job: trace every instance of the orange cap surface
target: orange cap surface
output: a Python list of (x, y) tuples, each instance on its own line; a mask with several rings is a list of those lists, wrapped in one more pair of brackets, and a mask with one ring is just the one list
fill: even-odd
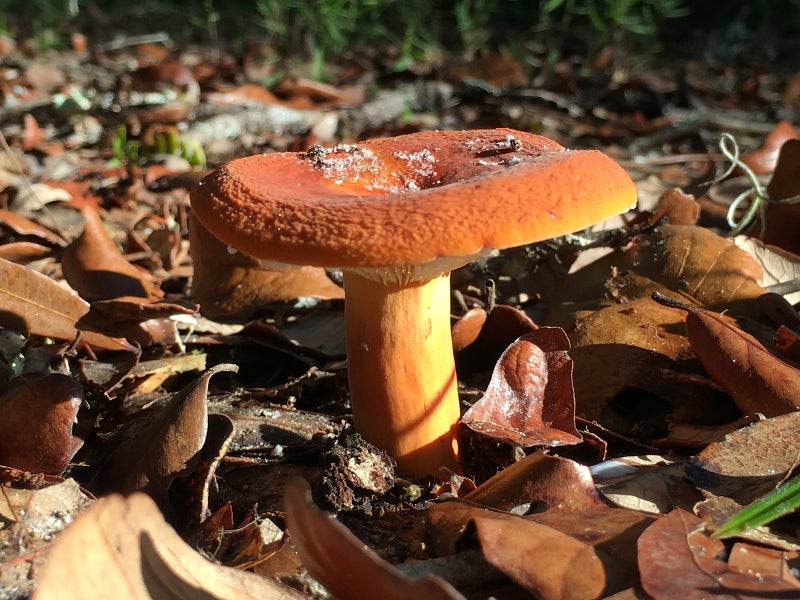
[(292, 264), (350, 268), (421, 264), (444, 257), (470, 256), (488, 249), (519, 246), (579, 230), (629, 209), (636, 201), (635, 185), (621, 167), (599, 151), (570, 151), (546, 137), (508, 129), (436, 131), (363, 141), (353, 146), (313, 147), (306, 153), (276, 153), (233, 160), (202, 180), (191, 193), (192, 208), (204, 226), (222, 241), (250, 255)]

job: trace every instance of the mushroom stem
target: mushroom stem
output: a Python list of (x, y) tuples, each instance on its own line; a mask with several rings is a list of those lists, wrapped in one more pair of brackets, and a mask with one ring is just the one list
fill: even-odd
[(399, 471), (409, 475), (439, 474), (440, 467), (458, 470), (457, 423), (461, 415), (450, 329), (450, 295), (449, 272), (426, 281), (408, 284), (369, 279), (359, 274), (345, 271), (345, 316), (350, 394), (356, 430), (367, 440), (396, 458)]

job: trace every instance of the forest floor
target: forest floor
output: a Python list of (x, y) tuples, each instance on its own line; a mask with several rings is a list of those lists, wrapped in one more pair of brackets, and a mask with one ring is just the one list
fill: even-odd
[[(155, 35), (96, 43), (76, 35), (69, 50), (33, 50), (21, 42), (0, 48), (0, 126), (4, 148), (0, 155), (0, 412), (0, 598), (77, 598), (322, 598), (329, 592), (340, 598), (606, 598), (797, 597), (800, 592), (800, 532), (796, 513), (730, 538), (712, 535), (732, 514), (793, 476), (800, 460), (800, 204), (800, 72), (762, 58), (722, 62), (709, 52), (634, 60), (608, 47), (588, 58), (540, 44), (529, 47), (524, 59), (492, 51), (469, 60), (433, 57), (393, 72), (391, 52), (358, 52), (328, 69), (325, 83), (309, 78), (309, 65), (282, 60), (260, 40), (231, 53), (183, 44)], [(425, 131), (499, 128), (537, 133), (573, 149), (599, 149), (623, 167), (637, 185), (638, 207), (578, 235), (496, 252), (453, 273), (451, 315), (460, 397), (474, 417), (461, 423), (462, 470), (417, 479), (395, 471), (391, 459), (353, 434), (344, 339), (344, 295), (338, 270), (276, 268), (229, 249), (193, 220), (189, 194), (197, 182), (227, 160), (252, 154), (291, 151)], [(543, 365), (509, 364), (506, 351), (555, 328), (561, 337)], [(508, 383), (548, 377), (555, 384), (532, 391)], [(497, 388), (519, 409), (497, 408)], [(683, 302), (681, 306), (656, 302), (654, 293)], [(745, 213), (754, 199), (763, 201), (751, 220)]]

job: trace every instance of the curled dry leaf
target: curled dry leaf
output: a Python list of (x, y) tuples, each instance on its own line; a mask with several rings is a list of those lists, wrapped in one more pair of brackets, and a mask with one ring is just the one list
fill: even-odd
[(205, 442), (208, 424), (206, 403), (209, 380), (214, 374), (224, 371), (236, 372), (239, 368), (230, 364), (220, 364), (208, 370), (173, 396), (168, 403), (146, 426), (134, 431), (120, 434), (129, 436), (112, 453), (96, 478), (97, 485), (102, 490), (126, 493), (145, 491), (159, 502), (166, 502), (166, 494), (173, 477), (190, 472)]
[(3, 209), (0, 212), (0, 223), (9, 228), (19, 235), (24, 236), (31, 236), (42, 240), (53, 246), (66, 246), (66, 241), (60, 236), (48, 229), (14, 212)]
[(664, 192), (659, 199), (658, 203), (652, 215), (648, 221), (655, 224), (664, 219), (669, 223), (673, 225), (694, 225), (698, 220), (700, 213), (700, 206), (692, 195), (684, 193), (680, 188), (675, 187)]
[(120, 297), (112, 299), (93, 302), (90, 306), (89, 312), (78, 321), (77, 325), (80, 329), (106, 333), (115, 332), (124, 336), (128, 341), (144, 346), (156, 344), (171, 344), (179, 340), (176, 328), (176, 317), (192, 317), (197, 311), (197, 306), (188, 303), (168, 302), (136, 297)]
[(170, 496), (173, 500), (179, 497), (183, 510), (178, 510), (174, 523), (181, 521), (185, 531), (190, 527), (196, 531), (211, 515), (210, 499), (215, 488), (215, 479), (217, 468), (230, 449), (233, 439), (235, 427), (233, 422), (228, 416), (221, 414), (208, 414), (208, 429), (205, 442), (195, 459), (197, 463), (191, 475), (181, 481), (181, 488), (175, 493), (170, 489)]
[(495, 306), (488, 312), (480, 308), (471, 309), (460, 318), (451, 328), (454, 351), (458, 352), (456, 359), (459, 374), (472, 371), (484, 372), (492, 369), (501, 355), (517, 338), (537, 329), (537, 325), (521, 310), (513, 306), (500, 304)]
[(273, 302), (287, 301), (301, 297), (344, 298), (344, 291), (329, 279), (323, 268), (307, 267), (266, 268), (260, 260), (238, 252), (232, 253), (226, 245), (219, 241), (192, 216), (190, 223), (190, 247), (194, 268), (191, 291), (192, 298), (200, 304), (206, 316), (222, 316), (251, 311)]
[(666, 299), (662, 296), (653, 296), (663, 304), (686, 310), (686, 333), (693, 351), (716, 382), (730, 394), (739, 409), (745, 414), (761, 413), (768, 417), (785, 414), (800, 409), (800, 370), (794, 368), (773, 355), (754, 337), (740, 329), (724, 316), (704, 309)]
[(487, 320), (488, 313), (482, 308), (472, 308), (459, 317), (457, 321), (451, 326), (451, 334), (454, 352), (460, 352), (476, 341), (483, 327)]
[(328, 589), (335, 598), (351, 600), (371, 600), (378, 598), (385, 600), (406, 600), (411, 597), (420, 600), (464, 600), (463, 596), (442, 579), (434, 576), (428, 576), (414, 580), (397, 570), (381, 559), (343, 526), (317, 510), (310, 501), (308, 485), (299, 478), (288, 482), (284, 497), (288, 528), (292, 541), (308, 572)]
[[(637, 511), (611, 508), (604, 503), (597, 493), (588, 468), (569, 460), (536, 453), (503, 470), (461, 500), (432, 505), (427, 517), (427, 530), (439, 555), (452, 555), (463, 545), (465, 535), (475, 523), (481, 549), (486, 560), (540, 598), (596, 597), (602, 592), (613, 593), (636, 583), (635, 557), (630, 551), (637, 536), (653, 519)], [(535, 507), (530, 514), (518, 516)], [(542, 512), (538, 509), (543, 505), (548, 507)]]
[(549, 455), (541, 451), (529, 455), (499, 472), (463, 498), (470, 503), (505, 511), (510, 511), (516, 507), (534, 502), (571, 511), (582, 511), (594, 509), (605, 505), (597, 491), (588, 467), (571, 460)]
[[(767, 189), (770, 200), (766, 203), (764, 219), (765, 225), (764, 234), (761, 238), (764, 243), (779, 247), (796, 255), (800, 255), (800, 242), (797, 233), (800, 223), (800, 204), (789, 200), (800, 195), (800, 179), (797, 175), (800, 170), (800, 139), (788, 140), (782, 147), (775, 171)], [(760, 222), (754, 226), (754, 232), (760, 232)]]
[[(798, 281), (800, 277), (800, 256), (773, 246), (769, 246), (757, 239), (746, 235), (740, 235), (733, 238), (734, 243), (739, 247), (749, 253), (762, 267), (763, 275), (759, 282), (765, 288)], [(800, 300), (800, 291), (793, 290), (784, 295), (788, 302), (796, 305)]]
[(775, 170), (781, 148), (788, 140), (796, 139), (800, 136), (795, 128), (789, 121), (781, 120), (775, 126), (766, 137), (761, 147), (743, 156), (742, 160), (755, 174), (767, 174), (771, 173)]
[(569, 340), (561, 328), (541, 328), (520, 337), (501, 355), (484, 396), (469, 409), (462, 419), (462, 423), (479, 433), (510, 444), (528, 447), (536, 445), (551, 446), (580, 443), (582, 439), (575, 426), (575, 401), (572, 385), (572, 364), (568, 354)]
[(62, 256), (62, 268), (65, 279), (82, 297), (88, 300), (102, 300), (125, 296), (132, 296), (157, 299), (163, 297), (163, 293), (158, 286), (154, 277), (127, 261), (106, 230), (98, 212), (94, 207), (84, 206), (81, 212), (85, 221), (83, 233), (66, 247)]
[[(89, 304), (72, 292), (59, 285), (51, 278), (0, 258), (0, 305), (4, 306), (0, 314), (0, 326), (21, 332), (71, 341), (77, 338), (79, 333), (75, 323), (89, 310)], [(93, 332), (81, 332), (82, 340), (98, 349), (135, 351), (134, 347), (125, 340)]]
[(54, 373), (20, 384), (0, 397), (0, 414), (4, 415), (0, 422), (0, 464), (36, 473), (59, 475), (65, 470), (73, 456), (83, 446), (83, 440), (72, 435), (72, 427), (83, 399), (83, 387), (69, 376)]
[(183, 542), (164, 520), (153, 501), (144, 494), (135, 494), (127, 499), (114, 495), (101, 499), (82, 514), (58, 537), (39, 576), (33, 600), (83, 600), (89, 598), (113, 598), (117, 600), (169, 600), (179, 597), (186, 600), (299, 600), (303, 598), (299, 593), (260, 576), (211, 563)]
[(51, 248), (36, 243), (20, 241), (21, 242), (12, 242), (0, 245), (0, 258), (2, 258), (16, 263), (25, 264), (48, 257), (51, 253)]
[[(796, 256), (800, 256), (800, 238), (797, 234), (800, 223), (800, 204), (796, 203), (771, 201), (766, 203), (765, 212), (767, 225), (763, 238), (763, 242), (791, 253)], [(758, 234), (758, 229), (752, 232)], [(800, 140), (797, 145), (800, 147)]]
[(728, 599), (762, 597), (787, 597), (780, 594), (796, 594), (799, 588), (782, 578), (759, 573), (742, 574), (731, 570), (727, 563), (716, 558), (724, 552), (723, 542), (711, 539), (702, 529), (702, 523), (697, 517), (680, 509), (676, 509), (654, 523), (638, 538), (638, 560), (642, 587), (652, 597), (661, 600), (699, 600), (711, 597)]
[[(795, 131), (795, 139), (788, 140), (781, 146), (773, 175), (767, 189), (770, 199), (776, 201), (789, 199), (800, 195), (800, 182), (797, 176), (800, 165), (800, 138)], [(769, 231), (769, 214), (768, 216), (767, 227)]]

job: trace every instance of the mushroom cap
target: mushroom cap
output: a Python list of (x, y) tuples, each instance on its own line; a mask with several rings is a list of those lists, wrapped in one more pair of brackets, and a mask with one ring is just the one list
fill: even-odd
[(316, 146), (303, 153), (275, 153), (232, 160), (202, 180), (191, 192), (192, 207), (200, 221), (220, 240), (251, 256), (293, 264), (349, 268), (393, 267), (423, 264), (452, 257), (471, 257), (489, 250), (526, 244), (577, 231), (630, 208), (636, 201), (635, 185), (623, 169), (600, 151), (572, 151), (545, 137), (509, 129), (432, 131), (366, 141), (327, 149)]

